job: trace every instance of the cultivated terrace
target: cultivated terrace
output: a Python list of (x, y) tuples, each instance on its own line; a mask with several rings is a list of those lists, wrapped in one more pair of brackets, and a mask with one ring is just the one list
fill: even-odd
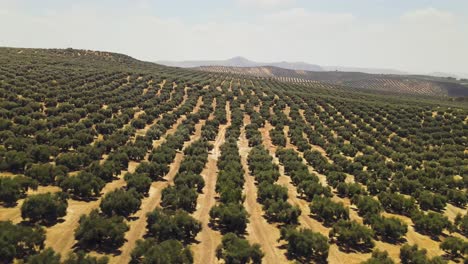
[(468, 106), (442, 98), (370, 93), (311, 83), (304, 85), (265, 78), (167, 67), (139, 61), (121, 54), (70, 49), (55, 50), (0, 48), (0, 263), (356, 263), (461, 263), (468, 258), (468, 157)]

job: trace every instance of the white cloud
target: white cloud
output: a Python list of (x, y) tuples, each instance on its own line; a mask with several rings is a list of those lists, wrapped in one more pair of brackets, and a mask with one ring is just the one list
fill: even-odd
[[(431, 9), (407, 13), (396, 19), (370, 23), (348, 13), (335, 13), (313, 12), (299, 8), (286, 9), (252, 18), (244, 22), (213, 21), (208, 23), (190, 23), (181, 18), (162, 18), (143, 12), (137, 7), (123, 11), (110, 10), (107, 12), (82, 6), (58, 12), (45, 12), (33, 15), (24, 13), (22, 9), (0, 5), (0, 9), (9, 11), (0, 16), (0, 24), (5, 26), (0, 26), (0, 46), (11, 46), (45, 48), (64, 48), (69, 47), (112, 51), (124, 53), (142, 59), (151, 60), (220, 59), (241, 55), (258, 61), (275, 61), (279, 60), (304, 61), (326, 65), (336, 65), (370, 67), (386, 67), (414, 71), (446, 71), (461, 72), (465, 71), (468, 59), (468, 30), (466, 18)], [(447, 17), (451, 17), (450, 23), (440, 23)]]
[(293, 8), (286, 10), (264, 16), (268, 22), (278, 23), (286, 25), (292, 25), (290, 24), (299, 25), (313, 26), (316, 25), (342, 25), (354, 22), (355, 17), (351, 14), (347, 13), (332, 13), (314, 12), (310, 12), (303, 8)]
[(408, 12), (402, 15), (402, 19), (404, 20), (411, 21), (425, 21), (429, 20), (433, 21), (435, 20), (438, 22), (448, 22), (453, 21), (455, 17), (452, 13), (430, 7), (429, 8), (421, 9)]
[(295, 2), (295, 0), (235, 0), (239, 5), (247, 7), (263, 8), (265, 9), (272, 8), (289, 6)]

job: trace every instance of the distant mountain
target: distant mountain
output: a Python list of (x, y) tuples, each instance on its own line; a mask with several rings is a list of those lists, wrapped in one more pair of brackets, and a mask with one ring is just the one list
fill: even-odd
[(407, 75), (411, 73), (392, 69), (378, 68), (365, 68), (355, 67), (335, 66), (320, 66), (326, 71), (330, 71), (351, 72), (358, 72), (372, 74), (388, 74), (403, 75)]
[[(391, 75), (414, 75), (417, 73), (409, 72), (386, 68), (369, 68), (357, 67), (335, 66), (324, 66), (302, 62), (288, 62), (284, 61), (280, 62), (256, 62), (240, 56), (225, 60), (183, 61), (156, 61), (156, 63), (168, 66), (186, 68), (208, 67), (212, 66), (235, 67), (245, 67), (249, 68), (260, 67), (276, 67), (289, 70), (297, 71), (320, 72), (331, 72), (354, 73), (376, 74)], [(437, 77), (450, 77), (459, 79), (463, 78), (468, 80), (468, 73), (455, 73), (434, 72), (426, 74), (419, 74), (421, 75)]]
[(448, 79), (452, 78), (461, 79), (468, 80), (468, 73), (462, 73), (456, 72), (456, 73), (438, 72), (433, 72), (427, 75), (444, 78)]
[(324, 71), (324, 69), (318, 65), (310, 64), (303, 62), (275, 62), (271, 63), (263, 62), (255, 62), (247, 59), (243, 57), (238, 56), (227, 60), (187, 61), (157, 61), (156, 63), (168, 66), (187, 68), (191, 68), (205, 66), (214, 66), (237, 67), (253, 67), (270, 66), (293, 70), (314, 71)]

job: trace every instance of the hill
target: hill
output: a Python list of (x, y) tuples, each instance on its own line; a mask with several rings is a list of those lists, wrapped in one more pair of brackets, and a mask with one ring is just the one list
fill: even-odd
[[(288, 62), (284, 61), (280, 62), (257, 62), (249, 60), (243, 57), (238, 56), (227, 60), (189, 61), (157, 61), (158, 64), (175, 67), (190, 68), (209, 66), (241, 67), (258, 67), (267, 66), (276, 67), (293, 70), (314, 71), (328, 71), (351, 72), (359, 72), (373, 74), (387, 74), (408, 75), (409, 73), (393, 69), (379, 68), (348, 67), (342, 66), (326, 66), (313, 64), (302, 62)], [(428, 75), (442, 77), (452, 76), (453, 74), (434, 73)]]
[(319, 66), (302, 62), (274, 62), (272, 63), (256, 62), (249, 60), (243, 57), (235, 57), (227, 60), (211, 61), (183, 61), (179, 62), (175, 61), (159, 61), (156, 63), (168, 66), (187, 68), (192, 68), (204, 66), (214, 66), (237, 67), (256, 67), (267, 66), (278, 67), (286, 69), (297, 70), (316, 71), (320, 71), (324, 70)]
[(361, 263), (369, 259), (376, 264), (389, 258), (398, 263), (460, 263), (467, 255), (462, 251), (467, 241), (467, 128), (468, 104), (449, 98), (386, 94), (321, 82), (303, 84), (229, 73), (220, 73), (170, 67), (140, 61), (125, 55), (98, 51), (0, 48), (0, 263), (296, 263)]
[(408, 75), (380, 74), (371, 74), (360, 72), (346, 72), (332, 71), (328, 72), (322, 71), (318, 72), (314, 71), (292, 70), (278, 67), (267, 66), (255, 67), (234, 67), (212, 66), (206, 66), (196, 68), (203, 71), (239, 74), (265, 78), (274, 78), (282, 81), (306, 84), (316, 82), (341, 86), (358, 89), (403, 94), (408, 94), (430, 96), (444, 96), (459, 97), (468, 96), (468, 85), (452, 78), (450, 79), (440, 77)]

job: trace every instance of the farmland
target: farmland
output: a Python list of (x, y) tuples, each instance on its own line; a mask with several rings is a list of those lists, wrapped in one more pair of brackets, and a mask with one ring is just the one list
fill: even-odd
[(202, 66), (195, 68), (203, 71), (220, 73), (224, 73), (246, 75), (254, 77), (267, 78), (281, 81), (315, 87), (319, 86), (329, 89), (340, 88), (348, 90), (362, 90), (369, 92), (389, 93), (407, 95), (430, 96), (436, 96), (443, 97), (450, 96), (454, 97), (461, 96), (468, 96), (468, 86), (462, 81), (451, 78), (447, 78), (419, 75), (378, 74), (371, 74), (359, 72), (321, 71), (316, 71), (294, 70), (270, 66), (246, 67), (206, 66)]
[[(326, 83), (287, 81), (228, 72), (214, 72), (175, 68), (139, 61), (122, 54), (68, 49), (59, 50), (0, 48), (0, 262), (58, 263), (324, 263), (460, 263), (467, 257), (468, 239), (467, 191), (468, 183), (468, 105), (440, 97), (419, 97), (377, 93), (379, 87), (393, 80), (377, 80), (372, 93)], [(402, 89), (420, 89), (424, 95), (433, 87), (405, 83)]]

